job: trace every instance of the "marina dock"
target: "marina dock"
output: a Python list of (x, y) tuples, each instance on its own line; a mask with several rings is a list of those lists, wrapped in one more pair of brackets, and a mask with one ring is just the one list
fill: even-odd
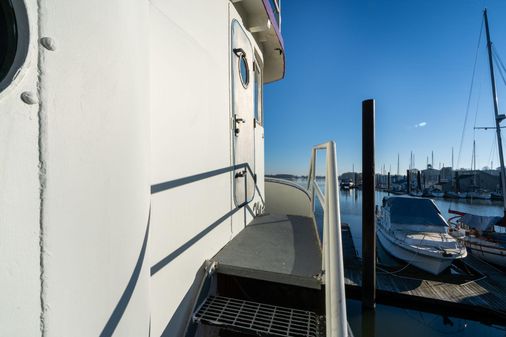
[[(378, 263), (376, 281), (377, 293), (377, 303), (400, 306), (407, 308), (440, 313), (444, 315), (459, 316), (489, 323), (499, 323), (504, 324), (506, 317), (506, 274), (502, 271), (491, 265), (474, 257), (469, 254), (466, 258), (456, 262), (454, 268), (462, 273), (446, 273), (436, 276), (419, 270), (410, 266), (393, 269)], [(343, 223), (342, 235), (345, 272), (346, 294), (348, 298), (361, 299), (362, 267), (362, 262), (356, 251), (349, 226)]]

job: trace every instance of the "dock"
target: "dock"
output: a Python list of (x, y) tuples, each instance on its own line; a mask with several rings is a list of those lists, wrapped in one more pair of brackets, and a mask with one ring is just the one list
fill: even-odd
[[(464, 273), (456, 275), (449, 273), (440, 276), (436, 276), (419, 270), (415, 267), (399, 268), (397, 270), (378, 264), (377, 269), (376, 297), (378, 303), (434, 312), (446, 315), (465, 317), (490, 323), (499, 323), (504, 324), (506, 317), (506, 274), (499, 269), (470, 255), (465, 258), (453, 264)], [(346, 292), (346, 297), (361, 299), (362, 267), (362, 262), (356, 251), (349, 226), (343, 223), (342, 230)]]

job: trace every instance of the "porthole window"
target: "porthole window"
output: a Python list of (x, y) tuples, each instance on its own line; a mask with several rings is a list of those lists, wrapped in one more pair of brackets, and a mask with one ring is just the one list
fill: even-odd
[(29, 30), (26, 9), (23, 1), (17, 0), (0, 0), (0, 92), (2, 91), (12, 83), (25, 61), (28, 50)]
[(0, 0), (0, 82), (4, 80), (13, 64), (17, 48), (18, 39), (17, 28), (17, 24), (14, 9), (10, 0)]
[(245, 53), (240, 53), (239, 56), (239, 75), (242, 83), (245, 88), (248, 86), (249, 82), (249, 68)]

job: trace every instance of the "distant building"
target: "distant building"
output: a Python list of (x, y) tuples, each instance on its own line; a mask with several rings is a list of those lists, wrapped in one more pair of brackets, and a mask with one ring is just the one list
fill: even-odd
[(454, 173), (452, 167), (443, 167), (440, 171), (440, 183), (445, 183), (452, 182), (453, 180)]
[(490, 191), (495, 191), (499, 190), (500, 183), (499, 180), (499, 175), (494, 175), (489, 173), (485, 171), (478, 171), (469, 171), (459, 172), (456, 178), (456, 184), (459, 191), (464, 192), (470, 192), (479, 189)]
[(423, 170), (422, 171), (422, 186), (425, 188), (430, 188), (440, 183), (440, 170), (435, 169), (430, 165), (428, 165), (427, 169)]

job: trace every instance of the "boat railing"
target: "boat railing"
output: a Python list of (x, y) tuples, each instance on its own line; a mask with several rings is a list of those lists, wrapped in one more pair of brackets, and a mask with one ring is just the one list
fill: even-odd
[[(346, 303), (345, 298), (344, 269), (342, 251), (341, 226), (339, 204), (339, 198), (337, 190), (337, 183), (338, 179), (336, 153), (336, 146), (334, 141), (328, 142), (314, 146), (312, 150), (308, 180), (308, 190), (310, 194), (312, 210), (314, 211), (316, 198), (318, 198), (323, 210), (323, 223), (322, 270), (324, 271), (326, 314), (326, 336), (330, 337), (347, 336)], [(324, 194), (316, 180), (316, 167), (317, 153), (326, 151), (325, 164), (325, 181)]]
[(272, 9), (274, 16), (276, 20), (276, 23), (280, 31), (281, 31), (281, 0), (269, 0), (269, 3)]

